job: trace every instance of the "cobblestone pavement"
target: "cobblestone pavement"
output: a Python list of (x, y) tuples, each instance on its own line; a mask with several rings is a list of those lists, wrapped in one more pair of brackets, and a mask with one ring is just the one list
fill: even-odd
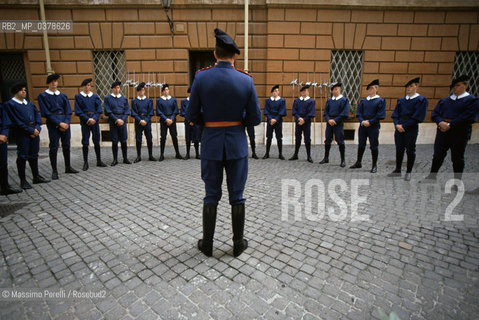
[[(280, 161), (274, 145), (270, 160), (250, 160), (246, 196), (247, 223), (245, 235), (251, 246), (238, 258), (232, 258), (230, 212), (225, 185), (219, 210), (214, 243), (214, 257), (207, 258), (196, 249), (196, 240), (201, 237), (201, 211), (203, 191), (199, 160), (174, 160), (173, 148), (167, 148), (167, 158), (163, 163), (144, 161), (137, 164), (103, 168), (96, 168), (91, 154), (89, 171), (73, 175), (63, 175), (62, 156), (59, 152), (60, 180), (41, 185), (20, 194), (0, 198), (2, 213), (15, 212), (0, 219), (0, 287), (3, 293), (45, 291), (69, 294), (75, 290), (89, 297), (18, 299), (0, 298), (0, 319), (291, 319), (378, 319), (378, 308), (397, 313), (401, 319), (479, 319), (479, 251), (478, 196), (466, 194), (455, 204), (456, 192), (446, 194), (444, 187), (452, 167), (448, 157), (438, 184), (418, 184), (430, 169), (432, 145), (418, 145), (418, 158), (412, 182), (385, 177), (394, 167), (394, 146), (381, 145), (378, 174), (370, 175), (370, 151), (366, 151), (363, 169), (356, 171), (339, 167), (339, 153), (336, 145), (331, 149), (331, 164), (319, 165), (323, 152), (323, 147), (313, 147), (314, 165), (305, 161), (304, 146), (300, 151), (300, 161)], [(466, 189), (479, 185), (479, 145), (469, 145), (466, 154)], [(358, 205), (358, 213), (369, 216), (369, 221), (352, 221), (351, 192), (355, 182), (370, 184), (359, 188), (359, 195), (367, 201)], [(302, 191), (298, 203), (302, 204), (296, 221), (293, 204), (282, 208), (282, 199), (293, 199), (295, 187)], [(48, 150), (41, 149), (40, 172), (46, 177), (50, 175)], [(9, 151), (10, 183), (18, 186), (13, 151)], [(348, 166), (355, 162), (356, 146), (346, 145)], [(81, 149), (73, 149), (74, 168), (81, 169)], [(448, 205), (453, 214), (463, 214), (463, 221), (446, 221)], [(329, 189), (334, 178), (344, 179), (333, 194)], [(103, 147), (102, 154), (107, 163), (111, 162), (111, 150)], [(337, 211), (318, 216), (326, 211), (321, 200), (324, 195), (327, 208), (332, 207)], [(345, 205), (346, 218), (338, 218), (342, 198)], [(292, 147), (285, 147), (285, 157), (292, 154)], [(258, 155), (263, 155), (264, 147), (260, 145)], [(134, 150), (129, 149), (130, 158), (134, 159)]]

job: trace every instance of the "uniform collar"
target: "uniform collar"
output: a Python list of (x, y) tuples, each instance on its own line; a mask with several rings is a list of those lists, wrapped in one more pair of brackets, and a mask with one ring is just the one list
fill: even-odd
[(308, 96), (304, 98), (301, 96), (299, 99), (302, 101), (306, 101), (310, 99), (310, 97)]
[(160, 97), (164, 100), (170, 100), (171, 98), (171, 97), (169, 94), (168, 96), (164, 97), (166, 96), (162, 96)]
[(60, 95), (60, 91), (58, 90), (57, 90), (54, 92), (49, 89), (45, 90), (46, 93), (50, 95)]
[(12, 100), (14, 100), (16, 103), (21, 104), (27, 105), (27, 103), (28, 103), (26, 99), (23, 99), (23, 101), (18, 100), (17, 98), (13, 97)]
[(230, 62), (226, 61), (219, 61), (214, 65), (221, 68), (233, 68), (233, 66)]
[(450, 97), (452, 100), (461, 99), (470, 95), (468, 92), (465, 92), (459, 96), (457, 96), (454, 94), (453, 93)]
[(143, 100), (146, 99), (146, 96), (140, 97), (141, 96), (137, 96), (138, 101), (139, 100)]
[(189, 101), (190, 99), (190, 97), (187, 97), (186, 100)]
[(80, 94), (84, 97), (91, 97), (93, 94), (94, 93), (90, 91), (88, 94), (85, 94), (84, 91), (81, 91)]
[(333, 97), (330, 99), (334, 100), (338, 100), (344, 97), (343, 96), (341, 93), (338, 97), (331, 96)]
[(368, 101), (374, 99), (376, 99), (380, 97), (379, 95), (376, 95), (372, 97), (369, 96), (366, 98)]
[(111, 96), (115, 97), (116, 98), (120, 98), (122, 96), (120, 92), (118, 95), (116, 95), (112, 93), (111, 92)]
[(278, 95), (275, 99), (272, 95), (270, 98), (272, 101), (277, 101), (281, 99), (280, 95), (279, 97)]
[(406, 95), (405, 99), (407, 100), (411, 100), (416, 98), (421, 95), (417, 93), (416, 93), (411, 97), (408, 95)]

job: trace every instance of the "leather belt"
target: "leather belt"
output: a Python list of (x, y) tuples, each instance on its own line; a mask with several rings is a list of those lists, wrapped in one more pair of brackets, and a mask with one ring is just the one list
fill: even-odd
[(337, 117), (339, 115), (329, 115), (329, 117)]
[(115, 115), (125, 115), (122, 113), (112, 113)]
[(96, 112), (84, 112), (84, 114), (89, 115), (96, 114)]
[(147, 114), (137, 114), (140, 116), (147, 116)]
[(66, 115), (63, 113), (53, 113), (53, 115)]
[(205, 127), (223, 127), (238, 126), (242, 124), (242, 122), (240, 121), (222, 121), (218, 122), (205, 122)]
[(443, 118), (442, 121), (446, 122), (450, 122), (453, 120), (451, 119), (447, 119)]
[(408, 120), (412, 118), (409, 116), (401, 116), (400, 119), (404, 120)]

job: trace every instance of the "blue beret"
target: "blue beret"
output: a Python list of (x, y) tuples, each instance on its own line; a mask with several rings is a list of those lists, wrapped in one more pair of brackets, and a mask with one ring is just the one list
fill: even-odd
[(411, 84), (416, 83), (418, 84), (420, 81), (420, 77), (415, 77), (417, 78), (412, 79), (405, 84), (405, 86), (406, 88), (411, 85)]
[(46, 80), (46, 84), (48, 84), (55, 80), (57, 80), (61, 77), (60, 76), (59, 74), (52, 74), (48, 75)]
[(84, 85), (88, 85), (87, 84), (92, 82), (92, 78), (86, 78), (88, 79), (84, 79), (81, 84), (81, 87), (86, 86)]
[(376, 79), (374, 80), (368, 84), (366, 89), (368, 90), (370, 87), (375, 85), (379, 86), (379, 79)]
[(27, 88), (27, 83), (22, 81), (23, 82), (18, 82), (14, 84), (13, 85), (10, 90), (13, 95), (14, 95), (18, 92), (22, 90), (23, 88)]
[(240, 55), (240, 51), (233, 39), (226, 33), (217, 27), (214, 31), (215, 32), (216, 44), (219, 48), (220, 47), (229, 52), (233, 52)]
[(452, 80), (450, 87), (452, 89), (457, 83), (462, 82), (469, 81), (470, 77), (467, 75), (460, 75), (460, 76)]
[(146, 85), (145, 82), (141, 82), (136, 88), (136, 90), (137, 92), (143, 89), (145, 86)]
[(113, 88), (117, 86), (120, 86), (121, 84), (121, 82), (120, 81), (116, 81), (112, 83), (111, 88)]
[(336, 87), (342, 87), (342, 83), (338, 81), (338, 82), (331, 83), (331, 91)]

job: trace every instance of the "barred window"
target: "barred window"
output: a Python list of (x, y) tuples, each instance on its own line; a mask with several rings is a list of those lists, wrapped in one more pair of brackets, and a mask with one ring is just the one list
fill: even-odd
[[(103, 101), (105, 96), (111, 93), (111, 84), (117, 80), (125, 83), (127, 75), (126, 72), (126, 63), (124, 51), (94, 51), (93, 55), (95, 78), (96, 92)], [(122, 84), (121, 89), (122, 94), (124, 94), (124, 87)]]
[[(1, 95), (1, 101), (7, 101), (11, 98), (10, 87), (15, 83), (19, 81), (26, 81), (26, 76), (24, 64), (23, 53), (0, 53), (0, 73)], [(28, 98), (28, 90), (27, 92), (27, 100)]]
[(479, 52), (475, 51), (460, 51), (456, 53), (454, 63), (454, 67), (452, 77), (453, 79), (461, 75), (465, 74), (470, 76), (468, 92), (476, 96), (479, 96)]
[(330, 81), (335, 82), (340, 81), (342, 84), (342, 94), (349, 99), (351, 103), (359, 103), (361, 92), (362, 69), (363, 63), (363, 51), (345, 50), (333, 50), (331, 53), (330, 76)]

